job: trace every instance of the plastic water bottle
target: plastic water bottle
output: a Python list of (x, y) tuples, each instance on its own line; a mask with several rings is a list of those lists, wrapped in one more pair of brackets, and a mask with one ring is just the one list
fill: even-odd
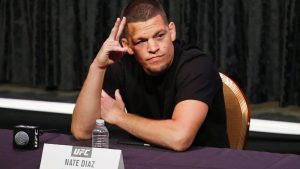
[(99, 148), (109, 148), (109, 133), (107, 128), (106, 128), (104, 120), (100, 119), (97, 119), (96, 122), (96, 126), (93, 130), (92, 135), (92, 147)]

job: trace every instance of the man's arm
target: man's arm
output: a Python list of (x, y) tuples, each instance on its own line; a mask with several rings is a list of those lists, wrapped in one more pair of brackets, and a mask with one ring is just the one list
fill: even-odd
[(146, 141), (150, 143), (178, 151), (184, 151), (190, 147), (207, 114), (208, 110), (208, 106), (203, 102), (195, 100), (187, 100), (179, 102), (176, 106), (174, 110), (173, 115), (171, 119), (161, 120), (155, 120), (149, 119), (142, 117), (129, 113), (124, 113), (124, 104), (122, 100), (121, 96), (118, 89), (115, 94), (116, 101), (108, 95), (103, 92), (103, 97), (101, 101), (101, 115), (104, 120), (112, 124), (114, 124), (125, 130), (133, 135)]
[(100, 102), (102, 86), (105, 72), (105, 70), (103, 70), (99, 69), (96, 65), (92, 64), (90, 67), (88, 74), (80, 93), (76, 102), (76, 104), (73, 112), (72, 119), (71, 131), (75, 138), (80, 139), (89, 139), (91, 136), (91, 132), (94, 127), (95, 123), (95, 119), (99, 118), (100, 116)]
[(105, 72), (107, 67), (115, 62), (122, 57), (123, 52), (127, 52), (127, 48), (120, 46), (119, 39), (121, 34), (124, 28), (126, 21), (126, 17), (121, 20), (118, 18), (108, 38), (104, 43), (98, 53), (96, 57), (91, 65), (86, 79), (77, 100), (73, 113), (72, 118), (71, 131), (75, 138), (80, 139), (87, 139), (91, 138), (91, 132), (94, 127), (96, 119), (101, 117), (100, 110), (101, 104), (101, 94)]

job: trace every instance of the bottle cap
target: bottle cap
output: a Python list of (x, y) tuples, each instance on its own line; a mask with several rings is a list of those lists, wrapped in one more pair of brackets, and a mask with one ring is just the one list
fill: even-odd
[(96, 124), (99, 125), (104, 124), (106, 122), (102, 119), (96, 119)]

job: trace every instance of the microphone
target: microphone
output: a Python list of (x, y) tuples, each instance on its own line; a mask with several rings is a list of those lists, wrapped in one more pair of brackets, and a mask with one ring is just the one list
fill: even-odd
[(39, 135), (40, 135), (38, 126), (22, 125), (16, 125), (18, 126), (14, 126), (13, 137), (13, 147), (17, 149), (32, 149), (30, 150), (37, 149), (39, 146)]

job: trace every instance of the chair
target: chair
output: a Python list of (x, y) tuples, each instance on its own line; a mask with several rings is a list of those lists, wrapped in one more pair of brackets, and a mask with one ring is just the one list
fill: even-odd
[(239, 87), (234, 81), (224, 74), (220, 73), (219, 73), (223, 83), (223, 89), (225, 105), (227, 116), (227, 131), (229, 140), (230, 148), (235, 149), (244, 149), (246, 143), (246, 139), (249, 129), (251, 112), (247, 102), (245, 96), (242, 91)]

